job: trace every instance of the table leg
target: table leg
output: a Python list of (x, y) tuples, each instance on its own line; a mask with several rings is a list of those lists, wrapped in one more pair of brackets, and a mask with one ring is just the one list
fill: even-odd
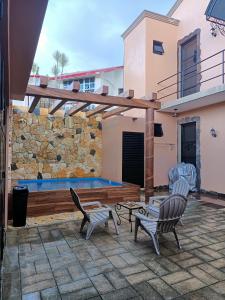
[(131, 225), (131, 233), (132, 231), (132, 211), (133, 210), (129, 209), (129, 221)]
[(118, 210), (121, 210), (121, 205), (117, 204), (115, 206), (115, 211), (117, 215), (118, 218), (117, 223), (119, 225), (121, 225), (121, 220), (120, 216), (118, 212)]

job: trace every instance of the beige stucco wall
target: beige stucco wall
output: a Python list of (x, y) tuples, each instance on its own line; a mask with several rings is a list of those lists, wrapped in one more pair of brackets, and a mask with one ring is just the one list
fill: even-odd
[[(171, 17), (181, 20), (180, 24), (178, 28), (177, 36), (179, 40), (188, 35), (192, 32), (199, 28), (201, 29), (200, 38), (201, 59), (204, 59), (224, 49), (225, 49), (225, 41), (223, 35), (219, 34), (215, 37), (212, 36), (210, 30), (211, 29), (210, 22), (206, 21), (205, 12), (210, 0), (183, 0), (178, 8)], [(219, 66), (202, 74), (202, 80), (204, 80), (222, 73), (222, 68), (223, 67)], [(202, 70), (215, 64), (222, 62), (222, 55), (220, 54), (214, 58), (207, 61), (201, 65)], [(207, 89), (214, 86), (222, 83), (221, 77), (208, 82), (201, 85), (201, 89)]]
[[(185, 117), (200, 117), (200, 146), (201, 168), (201, 189), (225, 194), (225, 186), (224, 182), (225, 174), (225, 133), (224, 129), (225, 103), (222, 104), (210, 106), (200, 110), (194, 111), (179, 115), (179, 117), (175, 119), (179, 120)], [(209, 132), (212, 128), (216, 130), (217, 136), (215, 139)]]
[[(124, 77), (125, 89), (134, 88), (136, 97), (148, 96), (152, 93), (163, 87), (176, 82), (176, 78), (158, 86), (157, 82), (164, 79), (169, 76), (177, 73), (178, 69), (177, 56), (178, 58), (178, 41), (191, 34), (197, 29), (200, 29), (200, 55), (202, 60), (225, 48), (225, 38), (218, 33), (217, 37), (212, 36), (210, 30), (210, 23), (206, 21), (205, 10), (210, 0), (183, 0), (181, 4), (171, 17), (180, 21), (178, 26), (152, 18), (146, 17), (133, 29), (125, 35), (124, 44), (125, 53), (124, 64)], [(154, 175), (155, 185), (163, 185), (167, 183), (167, 175), (169, 167), (177, 163), (179, 155), (179, 147), (177, 147), (177, 133), (178, 131), (177, 120), (185, 116), (189, 117), (196, 116), (200, 116), (200, 120), (201, 181), (201, 188), (210, 191), (225, 193), (225, 187), (223, 183), (225, 158), (224, 157), (224, 140), (223, 134), (225, 105), (221, 104), (216, 106), (214, 105), (201, 110), (191, 112), (181, 115), (177, 118), (173, 118), (170, 114), (166, 114), (155, 112), (155, 122), (161, 123), (164, 130), (164, 138), (155, 139)], [(165, 53), (162, 56), (153, 54), (152, 48), (153, 44), (153, 40), (162, 41), (164, 46)], [(222, 68), (220, 66), (202, 74), (202, 81), (211, 77), (222, 73)], [(221, 62), (222, 55), (201, 64), (201, 71), (220, 62)], [(201, 90), (220, 85), (222, 82), (220, 77), (201, 85)], [(144, 118), (144, 112), (140, 110), (131, 110), (125, 113), (126, 116), (135, 116)], [(212, 138), (209, 133), (211, 128), (215, 128), (218, 132), (218, 138)], [(176, 98), (176, 94), (161, 101), (169, 101)], [(173, 88), (167, 90), (165, 94), (175, 91)]]
[[(144, 132), (145, 128), (145, 119), (143, 118), (134, 119), (131, 117), (112, 117), (114, 118), (107, 119), (103, 121), (102, 140), (103, 138), (103, 157), (102, 176), (111, 180), (120, 181), (122, 180), (122, 134), (124, 131), (135, 132)], [(159, 137), (154, 139), (154, 149), (155, 153), (154, 168), (154, 186), (167, 185), (168, 183), (168, 169), (173, 166), (176, 160), (177, 151), (176, 150), (176, 136), (173, 134), (176, 130), (176, 121), (174, 118), (158, 113), (157, 116), (156, 122), (161, 123), (161, 119), (166, 117), (167, 124), (163, 128), (164, 136), (159, 138)]]

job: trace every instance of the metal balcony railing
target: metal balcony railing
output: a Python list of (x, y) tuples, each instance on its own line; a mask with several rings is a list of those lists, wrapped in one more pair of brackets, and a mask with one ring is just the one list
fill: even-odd
[[(168, 77), (158, 82), (158, 100), (174, 99), (180, 98), (217, 85), (225, 84), (225, 49), (224, 49), (204, 59), (199, 61)], [(196, 52), (193, 56), (187, 59), (193, 59), (195, 62)]]

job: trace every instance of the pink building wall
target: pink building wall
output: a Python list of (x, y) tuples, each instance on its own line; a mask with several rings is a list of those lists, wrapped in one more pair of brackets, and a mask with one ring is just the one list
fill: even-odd
[[(216, 38), (212, 36), (210, 30), (210, 23), (206, 21), (205, 10), (210, 0), (183, 0), (180, 5), (172, 15), (170, 15), (173, 19), (150, 13), (144, 14), (136, 20), (124, 34), (124, 89), (135, 89), (135, 97), (150, 96), (152, 92), (156, 92), (160, 88), (156, 83), (162, 80), (178, 71), (178, 41), (192, 33), (197, 29), (200, 29), (200, 38), (201, 60), (225, 48), (225, 39), (219, 33)], [(179, 162), (180, 153), (179, 140), (179, 128), (178, 121), (185, 117), (200, 117), (200, 159), (201, 167), (200, 171), (201, 181), (201, 188), (208, 191), (213, 191), (225, 194), (224, 176), (225, 178), (225, 142), (224, 123), (225, 103), (217, 105), (213, 105), (193, 111), (189, 111), (174, 117), (169, 113), (155, 112), (155, 123), (161, 123), (164, 133), (163, 137), (154, 139), (154, 147), (155, 151), (154, 164), (154, 186), (169, 184), (167, 176), (170, 167)], [(115, 180), (121, 180), (122, 176), (122, 131), (126, 129), (128, 131), (144, 131), (143, 121), (145, 116), (144, 111), (133, 109), (123, 114), (128, 117), (137, 117), (141, 119), (132, 123), (130, 118), (123, 118), (113, 117), (103, 122), (103, 147), (106, 146), (107, 152), (103, 160), (103, 176), (110, 178), (111, 174)], [(165, 53), (162, 56), (154, 54), (152, 50), (153, 40), (162, 41), (164, 46)], [(206, 90), (211, 87), (221, 85), (221, 77), (201, 85), (201, 90)], [(221, 57), (218, 56), (202, 64), (202, 70), (215, 64), (221, 62)], [(220, 72), (220, 66), (211, 71), (202, 74), (202, 80), (206, 79)], [(214, 128), (218, 133), (217, 138), (213, 138), (210, 134), (210, 128)], [(163, 101), (176, 100), (176, 95), (163, 100)], [(112, 171), (106, 170), (110, 164)], [(167, 90), (168, 95), (171, 90)]]

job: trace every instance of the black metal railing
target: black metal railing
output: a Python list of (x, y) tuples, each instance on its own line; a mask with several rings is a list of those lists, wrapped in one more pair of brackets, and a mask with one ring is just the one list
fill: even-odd
[[(172, 75), (162, 80), (158, 83), (159, 90), (157, 91), (158, 95), (158, 100), (162, 100), (171, 97), (175, 95), (177, 99), (200, 91), (200, 86), (202, 91), (202, 85), (210, 81), (217, 79), (220, 79), (216, 82), (215, 86), (221, 84), (225, 84), (225, 49), (224, 49), (202, 60), (196, 62), (196, 53), (192, 57), (188, 57), (188, 60), (192, 58), (195, 63)], [(192, 79), (196, 82), (194, 84), (190, 84)], [(204, 63), (208, 64), (204, 67)], [(212, 71), (210, 74), (210, 70)], [(218, 68), (218, 70), (215, 69)]]

